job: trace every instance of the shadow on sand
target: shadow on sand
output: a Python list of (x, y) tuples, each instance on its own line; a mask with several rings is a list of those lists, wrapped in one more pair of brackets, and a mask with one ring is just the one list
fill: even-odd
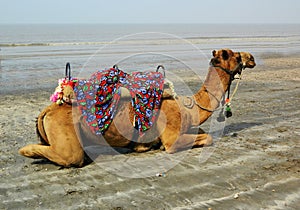
[(229, 125), (226, 125), (224, 129), (224, 133), (222, 134), (227, 135), (229, 135), (227, 134), (238, 132), (243, 130), (246, 129), (253, 127), (262, 125), (264, 123), (258, 122), (242, 122), (240, 123), (233, 123)]

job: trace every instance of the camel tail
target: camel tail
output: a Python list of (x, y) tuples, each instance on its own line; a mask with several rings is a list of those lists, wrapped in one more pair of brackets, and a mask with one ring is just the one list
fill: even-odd
[(44, 117), (45, 117), (47, 113), (47, 109), (41, 112), (36, 120), (36, 132), (38, 137), (42, 143), (43, 144), (44, 144), (48, 145), (48, 141), (46, 133), (44, 127), (44, 122), (43, 124)]

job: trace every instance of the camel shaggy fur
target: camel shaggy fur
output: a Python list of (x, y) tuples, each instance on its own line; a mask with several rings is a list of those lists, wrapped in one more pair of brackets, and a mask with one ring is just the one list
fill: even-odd
[[(141, 137), (137, 136), (132, 123), (134, 119), (132, 106), (130, 105), (130, 101), (121, 98), (120, 102), (112, 123), (106, 131), (103, 136), (93, 134), (83, 120), (76, 103), (64, 103), (60, 105), (53, 103), (44, 109), (39, 115), (37, 121), (37, 132), (41, 142), (38, 144), (30, 144), (20, 149), (19, 153), (24, 156), (32, 158), (45, 158), (59, 165), (67, 167), (73, 166), (80, 167), (84, 165), (85, 155), (84, 148), (93, 145), (108, 145), (112, 147), (123, 147), (130, 148), (137, 152), (142, 152), (151, 149), (153, 145), (162, 144), (166, 152), (173, 153), (185, 149), (212, 144), (212, 137), (208, 134), (203, 132), (191, 133), (189, 129), (193, 126), (198, 126), (207, 120), (212, 114), (214, 110), (218, 108), (232, 78), (231, 76), (241, 72), (245, 67), (252, 68), (256, 65), (253, 56), (249, 53), (244, 52), (240, 53), (227, 49), (220, 49), (222, 50), (213, 51), (213, 55), (206, 79), (200, 90), (191, 97), (164, 98), (161, 103), (161, 107), (154, 126)], [(66, 88), (64, 91), (64, 96), (72, 98), (73, 90)]]

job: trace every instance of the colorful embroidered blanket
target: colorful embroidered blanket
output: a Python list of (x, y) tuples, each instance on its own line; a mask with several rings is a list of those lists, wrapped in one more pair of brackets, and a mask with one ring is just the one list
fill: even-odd
[(125, 87), (130, 91), (131, 99), (135, 117), (134, 122), (136, 129), (138, 129), (140, 135), (141, 135), (152, 126), (156, 118), (160, 106), (163, 89), (164, 79), (162, 74), (157, 72), (140, 72), (126, 73), (120, 70), (113, 68), (100, 71), (94, 73), (89, 80), (79, 80), (74, 87), (76, 97), (79, 108), (85, 120), (95, 134), (99, 135), (103, 134), (107, 130), (113, 119), (120, 97), (120, 87)]

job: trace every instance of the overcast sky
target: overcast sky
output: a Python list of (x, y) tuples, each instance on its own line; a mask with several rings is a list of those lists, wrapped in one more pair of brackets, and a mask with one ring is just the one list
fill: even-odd
[(114, 23), (300, 23), (300, 0), (0, 0), (0, 24), (25, 23), (103, 23), (109, 24)]

